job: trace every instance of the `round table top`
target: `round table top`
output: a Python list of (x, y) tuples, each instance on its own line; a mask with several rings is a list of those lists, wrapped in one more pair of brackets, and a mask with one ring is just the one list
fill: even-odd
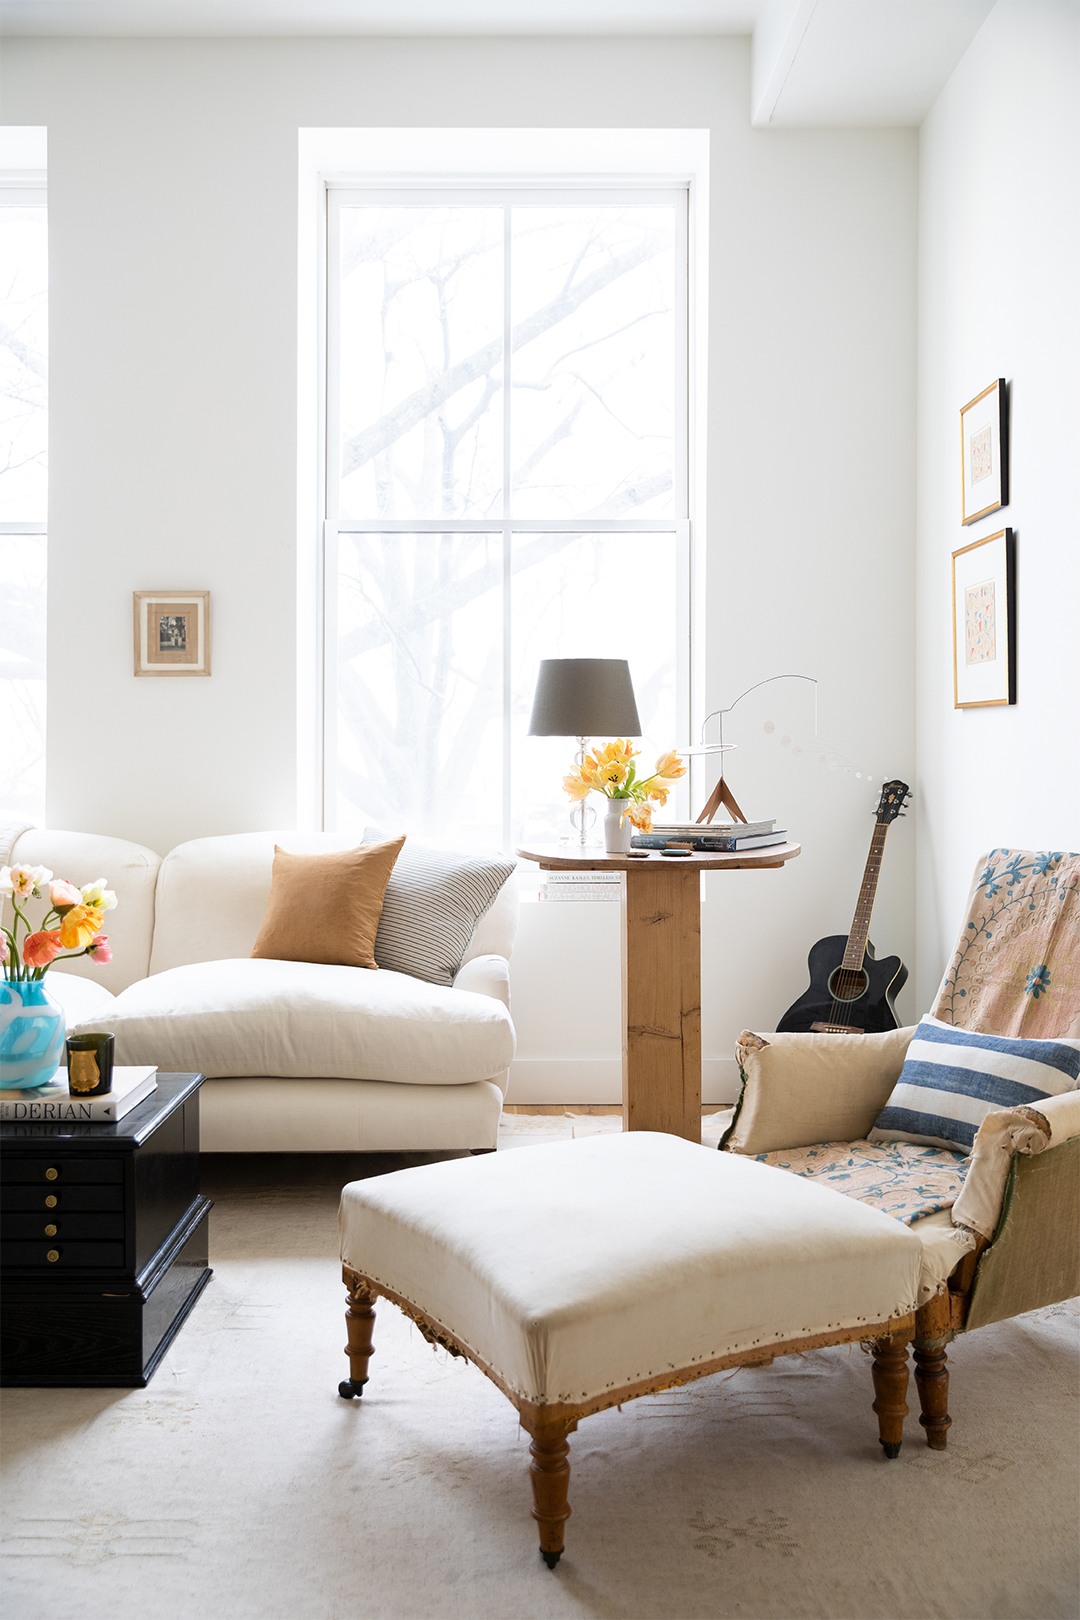
[(680, 856), (667, 855), (660, 851), (642, 851), (640, 855), (608, 854), (601, 848), (590, 848), (580, 851), (571, 846), (553, 845), (538, 845), (529, 848), (519, 847), (516, 852), (521, 858), (535, 861), (546, 870), (620, 870), (631, 871), (659, 865), (670, 869), (725, 870), (778, 867), (801, 854), (801, 844), (784, 843), (757, 849), (731, 853), (697, 852)]

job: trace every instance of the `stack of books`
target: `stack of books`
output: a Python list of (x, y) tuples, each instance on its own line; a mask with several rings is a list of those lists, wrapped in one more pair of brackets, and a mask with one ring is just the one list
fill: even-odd
[(617, 871), (585, 871), (581, 872), (559, 871), (548, 871), (540, 888), (540, 899), (546, 901), (605, 901), (618, 902), (621, 898), (621, 874)]
[(116, 1123), (156, 1090), (156, 1066), (114, 1066), (111, 1092), (91, 1098), (69, 1090), (67, 1070), (61, 1067), (55, 1079), (44, 1086), (19, 1090), (0, 1090), (0, 1121), (35, 1122)]
[(673, 846), (689, 847), (699, 852), (728, 853), (767, 847), (787, 842), (787, 829), (776, 828), (775, 819), (745, 823), (731, 822), (654, 824), (651, 832), (635, 834), (631, 841), (633, 848), (660, 850)]

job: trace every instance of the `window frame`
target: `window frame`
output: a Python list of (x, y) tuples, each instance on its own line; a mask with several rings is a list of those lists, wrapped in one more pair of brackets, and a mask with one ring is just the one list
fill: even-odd
[[(525, 533), (604, 534), (654, 533), (674, 536), (676, 544), (676, 726), (679, 740), (690, 736), (695, 670), (695, 574), (691, 508), (693, 427), (691, 401), (691, 182), (622, 177), (574, 180), (526, 176), (483, 183), (474, 178), (406, 181), (397, 176), (383, 180), (323, 178), (319, 278), (319, 511), (316, 568), (316, 643), (318, 650), (317, 804), (320, 827), (337, 830), (337, 609), (338, 537), (342, 534), (482, 534), (501, 537), (503, 556), (503, 744), (502, 847), (511, 849), (511, 537)], [(510, 473), (512, 374), (510, 299), (503, 298), (503, 513), (499, 519), (344, 518), (340, 516), (339, 352), (340, 308), (338, 276), (341, 207), (359, 204), (419, 208), (444, 206), (448, 203), (504, 206), (504, 287), (508, 286), (512, 210), (516, 206), (644, 204), (672, 204), (675, 209), (676, 243), (673, 495), (674, 516), (600, 519), (514, 518)]]
[[(0, 208), (42, 207), (45, 211), (45, 224), (48, 231), (48, 191), (46, 170), (36, 169), (0, 169)], [(48, 483), (46, 478), (45, 514), (39, 519), (0, 520), (0, 543), (27, 538), (44, 538), (46, 549), (46, 580), (48, 564)], [(47, 685), (43, 678), (41, 708), (42, 720), (41, 735), (43, 760), (47, 744)], [(40, 816), (43, 820), (47, 785), (42, 773)], [(48, 395), (46, 390), (46, 416), (48, 412)], [(47, 587), (46, 583), (46, 612), (47, 608)]]

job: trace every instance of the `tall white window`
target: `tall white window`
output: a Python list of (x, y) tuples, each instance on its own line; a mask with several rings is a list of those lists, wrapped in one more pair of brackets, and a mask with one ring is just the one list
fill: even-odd
[(689, 669), (689, 534), (687, 498), (687, 192), (683, 189), (329, 189), (327, 193), (326, 510), (324, 565), (325, 822), (356, 834), (370, 824), (507, 847), (524, 837), (551, 841), (566, 829), (566, 803), (558, 790), (575, 745), (525, 737), (539, 660), (559, 656), (628, 657), (638, 699), (646, 763), (687, 733)]
[(25, 184), (6, 185), (0, 174), (0, 736), (0, 807), (5, 818), (44, 821), (45, 787), (45, 623), (46, 603), (48, 264), (45, 190)]

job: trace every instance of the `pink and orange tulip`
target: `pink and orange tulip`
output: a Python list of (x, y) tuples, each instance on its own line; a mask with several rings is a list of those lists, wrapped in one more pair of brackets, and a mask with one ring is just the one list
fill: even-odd
[(27, 966), (35, 969), (48, 967), (63, 948), (60, 930), (44, 930), (28, 935), (23, 944), (23, 959)]

